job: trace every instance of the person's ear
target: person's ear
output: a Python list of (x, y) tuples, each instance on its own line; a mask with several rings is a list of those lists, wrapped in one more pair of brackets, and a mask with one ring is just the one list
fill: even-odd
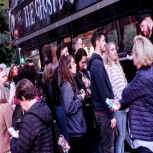
[(23, 102), (27, 101), (26, 100), (24, 96), (21, 97), (22, 101)]
[(96, 40), (96, 46), (99, 46), (99, 42), (100, 44), (99, 40)]

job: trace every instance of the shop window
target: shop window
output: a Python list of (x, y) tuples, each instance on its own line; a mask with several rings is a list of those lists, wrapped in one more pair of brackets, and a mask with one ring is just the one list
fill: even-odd
[[(110, 23), (103, 26), (104, 27), (104, 31), (106, 34), (106, 42), (115, 42), (118, 46), (119, 48), (118, 53), (124, 53), (125, 56), (131, 53), (133, 44), (134, 37), (136, 36), (137, 32), (135, 22), (133, 16), (128, 16), (128, 17), (120, 19)], [(97, 29), (94, 29), (94, 30), (78, 35), (78, 37), (82, 38), (84, 44), (84, 48), (90, 58), (91, 55), (94, 51), (94, 49), (91, 43), (91, 39), (93, 31)]]
[(86, 50), (88, 57), (92, 57), (91, 56), (94, 51), (94, 49), (91, 43), (91, 38), (93, 31), (88, 31), (88, 32), (78, 35), (79, 38), (82, 38), (84, 46), (85, 51)]
[(117, 28), (115, 22), (112, 22), (104, 26), (104, 31), (106, 34), (106, 41), (109, 42), (116, 42), (114, 43), (118, 44)]
[(43, 66), (47, 65), (45, 64), (53, 63), (53, 64), (55, 67), (58, 61), (56, 55), (57, 46), (57, 42), (52, 42), (54, 43), (44, 45), (42, 48), (43, 62)]
[(28, 58), (30, 58), (33, 62), (37, 70), (40, 70), (41, 69), (41, 65), (40, 60), (39, 50), (36, 49), (36, 50), (25, 52), (24, 51), (24, 56), (25, 60)]
[(132, 16), (130, 16), (119, 20), (118, 23), (119, 21), (119, 39), (120, 37), (119, 48), (121, 53), (130, 54), (131, 54), (133, 43), (134, 38), (137, 34), (136, 26)]

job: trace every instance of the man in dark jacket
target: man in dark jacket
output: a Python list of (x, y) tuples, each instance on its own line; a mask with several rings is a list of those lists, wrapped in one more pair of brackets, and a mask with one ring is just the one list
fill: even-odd
[(34, 90), (34, 85), (30, 81), (26, 79), (22, 79), (17, 85), (16, 90), (16, 96), (20, 102), (22, 108), (25, 112), (25, 113), (22, 119), (19, 129), (19, 138), (15, 138), (13, 137), (10, 144), (11, 152), (14, 153), (53, 153), (53, 145), (51, 128), (52, 118), (51, 112), (46, 103), (41, 100), (36, 100), (35, 98), (36, 94)]
[(106, 98), (112, 99), (114, 98), (111, 85), (106, 71), (104, 67), (103, 61), (102, 58), (102, 53), (105, 52), (105, 45), (106, 45), (104, 33), (103, 34), (100, 28), (93, 33), (91, 40), (93, 46), (95, 50), (90, 60), (89, 61), (87, 68), (90, 72), (91, 78), (91, 87), (93, 102), (95, 109), (95, 111), (96, 117), (100, 127), (100, 137), (101, 135), (100, 142), (100, 153), (114, 153), (114, 129), (116, 125), (116, 120), (114, 116), (114, 114), (109, 108), (105, 101), (106, 101)]
[(153, 44), (153, 22), (151, 12), (151, 10), (142, 10), (138, 12), (135, 16), (136, 20), (138, 23), (141, 31), (144, 36), (147, 37)]

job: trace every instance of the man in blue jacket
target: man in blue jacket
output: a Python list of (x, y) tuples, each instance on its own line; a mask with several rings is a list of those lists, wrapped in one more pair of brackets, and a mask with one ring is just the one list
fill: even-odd
[(106, 98), (113, 99), (114, 97), (111, 85), (106, 71), (104, 65), (102, 58), (103, 51), (104, 53), (105, 51), (105, 47), (106, 43), (105, 40), (105, 36), (101, 29), (97, 29), (93, 34), (91, 40), (93, 46), (95, 50), (90, 59), (88, 64), (87, 68), (90, 72), (91, 78), (91, 86), (93, 102), (95, 109), (96, 118), (100, 127), (100, 153), (114, 153), (114, 129), (116, 126), (116, 120), (114, 116), (114, 113), (110, 110), (108, 105), (106, 103)]

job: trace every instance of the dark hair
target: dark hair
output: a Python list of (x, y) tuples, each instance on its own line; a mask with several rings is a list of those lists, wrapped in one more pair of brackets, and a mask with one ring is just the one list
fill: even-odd
[(56, 53), (57, 59), (59, 60), (61, 56), (61, 52), (64, 48), (68, 47), (66, 43), (62, 43), (58, 45)]
[(30, 65), (27, 63), (28, 64), (24, 64), (24, 66), (20, 67), (18, 74), (18, 80), (23, 80), (21, 79), (25, 78), (29, 80), (35, 85), (35, 81), (37, 80), (37, 76), (35, 66), (34, 65)]
[(36, 94), (36, 92), (35, 92), (33, 83), (27, 79), (21, 79), (23, 80), (19, 81), (16, 87), (16, 97), (20, 100), (22, 100), (22, 96), (23, 97), (27, 100), (31, 100), (35, 98)]
[(105, 36), (104, 29), (103, 27), (100, 28), (94, 31), (91, 38), (91, 42), (94, 48), (96, 47), (96, 42), (98, 39), (99, 41), (102, 35)]
[(78, 50), (75, 55), (75, 62), (77, 66), (77, 71), (79, 71), (79, 63), (83, 56), (87, 56), (87, 55), (86, 51), (82, 48), (78, 49)]
[(74, 91), (75, 89), (76, 91), (76, 85), (73, 75), (69, 70), (71, 67), (71, 61), (73, 57), (71, 55), (63, 56), (65, 55), (61, 56), (59, 63), (59, 71), (58, 69), (59, 75), (59, 81), (62, 82), (66, 80), (70, 83)]
[(33, 60), (29, 58), (28, 57), (25, 61), (26, 64), (33, 64)]
[(13, 81), (13, 80), (15, 76), (13, 76), (13, 70), (16, 65), (13, 65), (10, 69), (8, 76), (8, 80), (9, 82)]

